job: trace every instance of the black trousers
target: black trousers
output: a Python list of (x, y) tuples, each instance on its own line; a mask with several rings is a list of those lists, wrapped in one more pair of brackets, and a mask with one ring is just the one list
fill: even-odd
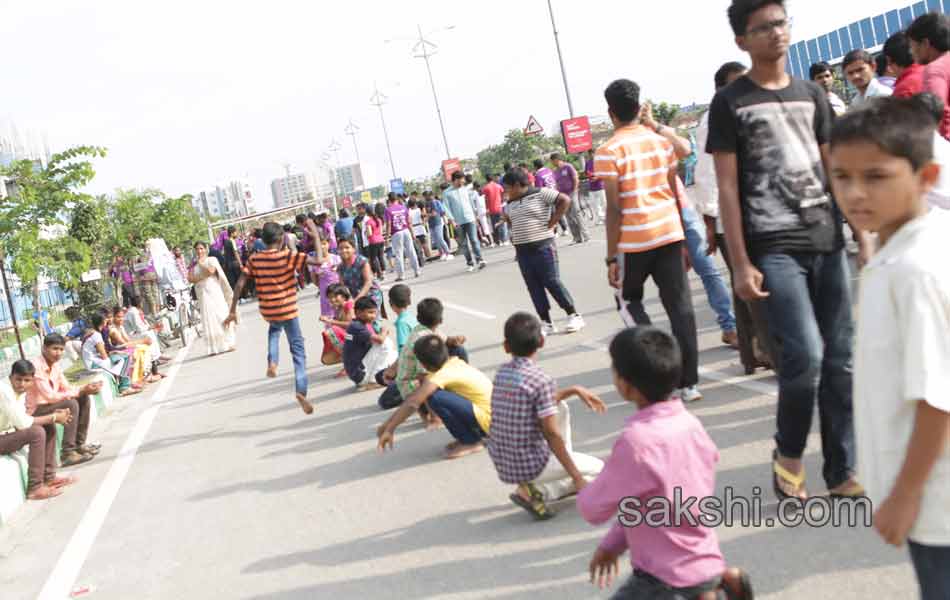
[(626, 325), (630, 327), (637, 325), (650, 325), (651, 321), (643, 306), (644, 285), (647, 278), (651, 277), (659, 290), (660, 298), (671, 324), (672, 333), (679, 345), (683, 364), (680, 387), (689, 387), (698, 384), (698, 346), (695, 316), (683, 256), (684, 242), (678, 242), (643, 252), (624, 253), (622, 261), (623, 283), (618, 299), (618, 308)]

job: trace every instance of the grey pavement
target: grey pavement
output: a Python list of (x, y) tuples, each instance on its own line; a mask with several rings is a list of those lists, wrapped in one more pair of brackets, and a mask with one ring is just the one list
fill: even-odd
[[(319, 365), (321, 342), (314, 288), (304, 291), (301, 304), (315, 414), (306, 418), (293, 400), (291, 359), (284, 341), (278, 379), (264, 378), (266, 326), (252, 305), (243, 306), (238, 353), (205, 359), (203, 341), (193, 343), (160, 405), (147, 395), (120, 401), (99, 432), (105, 451), (96, 461), (73, 470), (82, 480), (56, 500), (24, 506), (0, 535), (0, 599), (36, 599), (77, 529), (98, 534), (86, 540), (87, 554), (79, 534), (56, 572), (84, 599), (131, 599), (235, 598), (251, 600), (383, 598), (607, 598), (587, 582), (587, 563), (605, 529), (584, 523), (569, 500), (557, 504), (557, 518), (538, 524), (508, 501), (509, 487), (498, 481), (487, 452), (448, 462), (440, 454), (449, 437), (445, 431), (425, 432), (415, 419), (397, 431), (395, 452), (380, 456), (375, 450), (375, 428), (387, 416), (376, 407), (377, 392), (355, 393), (347, 381), (333, 378), (336, 369)], [(913, 598), (916, 592), (906, 552), (888, 548), (866, 527), (743, 526), (717, 528), (727, 562), (750, 571), (759, 599)], [(751, 495), (758, 486), (765, 516), (775, 516), (769, 463), (774, 427), (774, 379), (766, 373), (743, 377), (737, 353), (723, 347), (699, 281), (692, 281), (700, 331), (703, 401), (691, 406), (721, 449), (717, 494)], [(542, 366), (563, 385), (583, 384), (601, 395), (610, 407), (606, 415), (595, 415), (573, 402), (575, 448), (605, 458), (625, 418), (634, 411), (613, 392), (606, 345), (620, 324), (604, 274), (602, 241), (560, 248), (563, 277), (589, 325), (582, 333), (552, 337), (542, 354)], [(433, 295), (447, 303), (445, 332), (466, 335), (473, 363), (491, 374), (506, 360), (500, 343), (503, 319), (515, 310), (532, 308), (509, 247), (485, 251), (489, 268), (477, 274), (464, 273), (464, 260), (428, 266), (421, 280), (411, 282), (414, 301)], [(157, 407), (150, 427), (110, 506), (100, 488), (131, 430)], [(806, 458), (810, 491), (822, 492), (817, 423)], [(652, 286), (646, 304), (659, 326), (668, 324)], [(105, 518), (99, 531), (87, 524), (97, 510)], [(625, 559), (622, 576), (631, 570)]]

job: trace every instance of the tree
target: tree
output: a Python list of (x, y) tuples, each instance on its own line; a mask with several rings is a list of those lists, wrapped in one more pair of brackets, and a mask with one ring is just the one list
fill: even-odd
[(661, 102), (657, 104), (651, 102), (653, 110), (653, 114), (656, 121), (665, 125), (670, 125), (675, 117), (680, 113), (680, 106), (676, 104), (670, 104), (666, 102)]
[(505, 140), (500, 144), (490, 146), (477, 154), (478, 169), (483, 173), (491, 173), (498, 174), (503, 172), (503, 164), (508, 163), (516, 165), (520, 163), (526, 163), (530, 165), (535, 159), (540, 158), (547, 160), (548, 155), (553, 152), (566, 153), (559, 136), (526, 136), (521, 129), (512, 129), (505, 136)]
[(0, 170), (0, 174), (13, 180), (12, 194), (0, 204), (0, 245), (5, 255), (12, 257), (11, 266), (23, 284), (29, 285), (33, 291), (34, 309), (39, 310), (38, 280), (41, 275), (57, 280), (66, 287), (76, 288), (82, 274), (90, 267), (90, 252), (86, 244), (67, 235), (64, 218), (76, 206), (93, 200), (89, 195), (79, 191), (96, 176), (90, 159), (105, 157), (106, 149), (93, 146), (80, 146), (52, 155), (45, 166), (39, 161), (19, 160)]
[(137, 190), (118, 190), (109, 208), (109, 219), (112, 226), (110, 247), (117, 247), (119, 254), (127, 259), (132, 260), (142, 253), (147, 240), (157, 237), (160, 231), (159, 225), (156, 217), (158, 204), (165, 198), (161, 191), (153, 189)]
[(191, 204), (191, 195), (185, 195), (177, 198), (164, 198), (156, 208), (154, 214), (158, 227), (158, 236), (164, 239), (169, 248), (189, 246), (195, 242), (207, 238), (207, 226), (200, 215)]
[[(110, 250), (107, 246), (110, 228), (107, 218), (107, 210), (108, 198), (101, 196), (90, 201), (80, 203), (73, 207), (70, 221), (69, 236), (81, 242), (87, 246), (90, 252), (90, 266), (102, 269), (105, 265)], [(86, 282), (79, 284), (77, 290), (78, 304), (84, 311), (100, 301), (104, 290), (99, 282)]]

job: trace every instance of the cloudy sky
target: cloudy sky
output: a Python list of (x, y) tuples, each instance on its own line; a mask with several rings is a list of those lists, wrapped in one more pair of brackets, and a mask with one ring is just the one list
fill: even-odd
[[(342, 132), (351, 117), (360, 128), (357, 140), (362, 161), (381, 184), (391, 174), (377, 111), (369, 102), (375, 80), (390, 99), (384, 108), (398, 176), (412, 178), (434, 174), (445, 156), (424, 64), (409, 53), (418, 24), (426, 31), (455, 26), (430, 37), (441, 47), (431, 62), (452, 154), (467, 158), (535, 115), (548, 131), (568, 114), (545, 0), (486, 0), (470, 4), (430, 0), (325, 2), (280, 0), (170, 0), (148, 3), (113, 0), (28, 2), (0, 0), (0, 37), (4, 44), (0, 133), (12, 122), (21, 130), (45, 132), (54, 150), (77, 143), (107, 146), (110, 156), (100, 162), (93, 192), (107, 192), (119, 187), (158, 187), (172, 194), (186, 193), (233, 178), (249, 177), (264, 209), (271, 206), (268, 181), (282, 174), (284, 162), (297, 171), (315, 165), (334, 137), (340, 141), (342, 163), (355, 161), (352, 139)], [(616, 77), (638, 80), (647, 97), (681, 103), (704, 102), (711, 96), (712, 73), (723, 61), (745, 58), (735, 47), (725, 16), (727, 0), (586, 0), (553, 0), (576, 114), (604, 115), (603, 87)], [(790, 0), (795, 39), (807, 39), (860, 18), (910, 4), (909, 0), (864, 0), (860, 2)]]

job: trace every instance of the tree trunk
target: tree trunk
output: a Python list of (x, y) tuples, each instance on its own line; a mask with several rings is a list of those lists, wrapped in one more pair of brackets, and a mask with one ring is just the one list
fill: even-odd
[(36, 317), (33, 322), (37, 324), (38, 333), (41, 344), (45, 336), (45, 334), (42, 322), (42, 309), (39, 292), (39, 283), (38, 278), (33, 283), (32, 290), (33, 288), (33, 306)]

